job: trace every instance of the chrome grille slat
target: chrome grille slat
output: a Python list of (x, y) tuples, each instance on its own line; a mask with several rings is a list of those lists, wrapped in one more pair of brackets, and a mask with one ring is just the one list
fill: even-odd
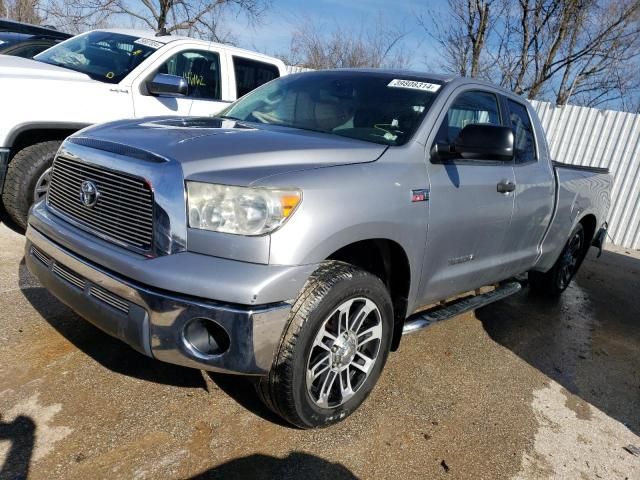
[(57, 264), (53, 264), (52, 272), (65, 280), (75, 286), (81, 290), (84, 290), (85, 285), (85, 281), (80, 277), (76, 275), (72, 272), (61, 266)]
[(118, 297), (114, 295), (107, 291), (97, 287), (90, 287), (90, 295), (115, 308), (125, 313), (129, 313), (129, 305)]
[(51, 265), (52, 260), (45, 254), (38, 249), (33, 246), (31, 248), (31, 254), (47, 267), (50, 267)]
[(88, 172), (87, 173), (83, 173), (71, 168), (67, 168), (64, 172), (65, 176), (81, 181), (83, 180), (90, 179), (102, 183), (104, 186), (119, 192), (134, 196), (138, 196), (139, 195), (145, 198), (151, 196), (151, 192), (142, 185), (126, 185), (115, 183), (110, 179), (100, 178), (96, 174)]
[(138, 179), (130, 176), (124, 173), (110, 171), (101, 167), (82, 162), (81, 161), (71, 160), (64, 157), (59, 157), (55, 160), (57, 164), (64, 164), (69, 168), (84, 174), (90, 174), (90, 172), (100, 175), (105, 175), (112, 178), (117, 181), (124, 183), (124, 181), (128, 181), (138, 185), (144, 185), (145, 183), (142, 179)]
[[(111, 225), (116, 229), (121, 229), (124, 227), (134, 227), (141, 230), (145, 233), (150, 233), (152, 229), (152, 225), (148, 221), (143, 224), (141, 224), (126, 216), (116, 216), (121, 218), (102, 217), (95, 220), (99, 223), (106, 223), (107, 225)], [(52, 192), (52, 197), (57, 199), (75, 211), (80, 215), (86, 216), (89, 215), (79, 203), (77, 205), (63, 196), (61, 196), (59, 192)], [(136, 233), (131, 233), (132, 235), (136, 235)]]
[[(144, 223), (151, 225), (151, 221), (149, 219), (148, 212), (146, 213), (140, 209), (135, 209), (122, 205), (118, 201), (118, 206), (110, 205), (115, 199), (108, 198), (109, 203), (105, 202), (100, 198), (97, 203), (101, 203), (102, 208), (109, 210), (114, 215), (123, 217), (124, 219), (128, 219), (132, 216)], [(67, 195), (71, 196), (74, 192), (78, 192), (80, 188), (79, 184), (75, 188), (67, 183), (66, 181), (58, 179), (61, 184), (63, 189)]]
[[(61, 214), (77, 225), (118, 244), (138, 251), (149, 252), (153, 243), (154, 218), (154, 206), (153, 193), (146, 180), (124, 172), (119, 172), (108, 168), (61, 156), (54, 161), (49, 189), (47, 196), (47, 203), (55, 213)], [(91, 208), (83, 204), (80, 197), (82, 181), (92, 181), (99, 192), (98, 200)]]
[(99, 227), (105, 231), (102, 233), (107, 233), (125, 242), (128, 239), (134, 240), (136, 245), (144, 243), (145, 237), (141, 234), (136, 234), (129, 232), (125, 227), (127, 226), (119, 226), (110, 221), (93, 219), (88, 216), (77, 207), (69, 205), (67, 201), (59, 199), (56, 194), (52, 194), (50, 198), (54, 202), (51, 202), (55, 208), (58, 208), (58, 202), (67, 210), (62, 212), (68, 215), (71, 211), (71, 216), (78, 221), (91, 222), (95, 223), (95, 227)]
[[(90, 180), (94, 181), (101, 191), (103, 195), (107, 193), (111, 195), (116, 195), (121, 196), (132, 202), (145, 206), (148, 205), (148, 200), (151, 196), (145, 197), (141, 197), (147, 201), (142, 201), (140, 196), (136, 196), (136, 194), (127, 193), (111, 189), (109, 186), (100, 181), (88, 176), (84, 177), (77, 177), (65, 171), (64, 176), (54, 170), (52, 173), (52, 177), (57, 176), (59, 181), (66, 181), (69, 186), (79, 189), (81, 183), (85, 180)], [(77, 182), (77, 187), (73, 182)]]

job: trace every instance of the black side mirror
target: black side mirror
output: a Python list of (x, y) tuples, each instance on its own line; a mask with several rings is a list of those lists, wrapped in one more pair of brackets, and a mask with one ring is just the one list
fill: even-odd
[(188, 82), (182, 77), (173, 75), (158, 73), (150, 80), (146, 81), (146, 88), (149, 94), (154, 95), (162, 95), (185, 96), (188, 94)]
[(471, 124), (464, 127), (453, 141), (450, 149), (464, 159), (468, 159), (494, 161), (512, 161), (514, 154), (514, 137), (513, 130), (508, 127), (485, 124)]

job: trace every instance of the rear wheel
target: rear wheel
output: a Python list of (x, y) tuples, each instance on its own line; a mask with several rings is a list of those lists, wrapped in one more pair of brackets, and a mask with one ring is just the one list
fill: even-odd
[(559, 258), (550, 270), (544, 273), (540, 272), (530, 271), (528, 275), (531, 289), (552, 296), (558, 296), (567, 288), (577, 272), (587, 251), (587, 246), (585, 242), (585, 232), (582, 224), (578, 224), (572, 232)]
[(259, 380), (257, 390), (266, 405), (289, 422), (301, 428), (311, 428), (330, 425), (343, 419), (357, 409), (367, 397), (379, 378), (389, 352), (393, 323), (392, 305), (388, 291), (379, 278), (367, 272), (340, 262), (328, 262), (315, 272), (302, 291), (292, 310), (290, 319), (269, 375)]
[(8, 166), (2, 199), (5, 208), (10, 217), (21, 227), (26, 229), (28, 212), (31, 205), (44, 197), (49, 186), (51, 166), (56, 153), (61, 143), (60, 141), (45, 141), (24, 148), (15, 154)]

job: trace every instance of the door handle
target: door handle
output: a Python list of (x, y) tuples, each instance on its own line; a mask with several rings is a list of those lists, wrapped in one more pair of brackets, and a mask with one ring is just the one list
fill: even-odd
[(516, 189), (516, 184), (511, 182), (507, 181), (505, 182), (501, 182), (497, 184), (497, 192), (505, 194), (512, 192)]

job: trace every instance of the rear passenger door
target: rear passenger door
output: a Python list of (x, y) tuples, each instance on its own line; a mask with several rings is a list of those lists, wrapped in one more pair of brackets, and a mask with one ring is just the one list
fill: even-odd
[[(144, 72), (138, 87), (134, 86), (134, 91), (140, 91), (134, 97), (135, 117), (167, 115), (209, 115), (218, 112), (228, 104), (222, 101), (225, 85), (225, 78), (222, 74), (224, 58), (219, 52), (203, 48), (182, 48), (178, 50), (173, 50), (158, 62), (157, 66), (150, 71)], [(186, 80), (189, 88), (187, 95), (182, 96), (170, 95), (151, 95), (146, 90), (146, 82), (159, 73), (180, 76)]]
[(422, 303), (438, 300), (503, 279), (505, 238), (509, 230), (514, 202), (513, 193), (499, 193), (498, 184), (514, 183), (513, 163), (490, 159), (472, 160), (434, 154), (434, 147), (447, 148), (464, 127), (470, 124), (504, 125), (504, 117), (498, 95), (491, 91), (475, 88), (463, 87), (451, 96), (437, 123), (438, 127), (434, 136), (429, 139), (427, 165), (430, 182), (429, 219), (426, 250), (421, 283)]
[[(505, 252), (507, 263), (507, 274), (512, 275), (524, 272), (533, 266), (538, 256), (540, 245), (552, 216), (555, 191), (553, 172), (549, 161), (537, 147), (536, 130), (527, 104), (510, 98), (504, 98), (504, 104), (508, 113), (508, 121), (514, 132), (514, 141), (515, 158), (514, 169), (516, 186), (514, 216), (505, 246)], [(540, 136), (545, 134), (540, 130)]]
[(233, 73), (233, 83), (235, 87), (236, 100), (258, 87), (280, 76), (279, 68), (273, 64), (239, 56), (232, 55)]

